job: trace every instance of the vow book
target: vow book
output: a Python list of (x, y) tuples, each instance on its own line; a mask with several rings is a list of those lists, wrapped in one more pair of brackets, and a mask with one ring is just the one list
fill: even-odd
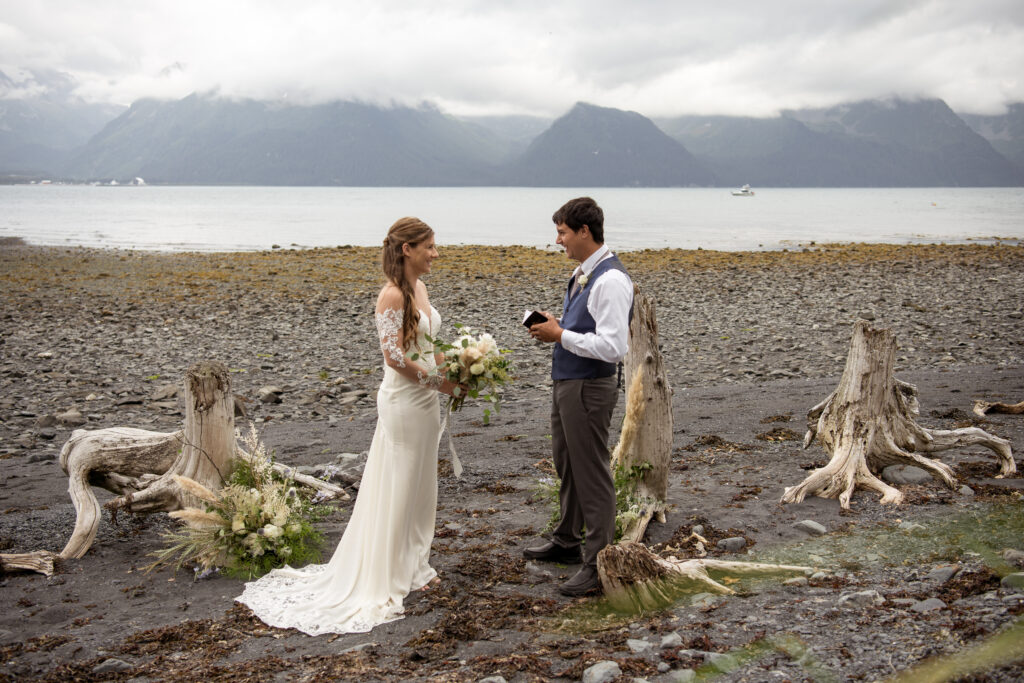
[(544, 322), (548, 319), (543, 314), (535, 310), (526, 310), (524, 314), (523, 325), (528, 328), (535, 324)]

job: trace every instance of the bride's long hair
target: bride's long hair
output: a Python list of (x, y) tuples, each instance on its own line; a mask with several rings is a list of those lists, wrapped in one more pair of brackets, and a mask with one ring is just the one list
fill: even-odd
[(416, 338), (419, 314), (416, 308), (413, 284), (406, 279), (404, 267), (405, 259), (402, 246), (406, 243), (415, 246), (434, 235), (432, 228), (417, 218), (405, 217), (396, 221), (390, 228), (383, 244), (382, 265), (383, 272), (387, 279), (401, 291), (403, 299), (403, 309), (402, 332), (404, 350), (408, 350)]

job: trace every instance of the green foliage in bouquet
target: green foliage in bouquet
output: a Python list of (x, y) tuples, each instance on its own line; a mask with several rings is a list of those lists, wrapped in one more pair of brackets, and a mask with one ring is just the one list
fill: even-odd
[[(627, 528), (644, 513), (646, 509), (653, 501), (636, 495), (637, 485), (651, 465), (647, 463), (626, 467), (618, 463), (613, 468), (613, 475), (616, 494), (616, 525), (615, 542), (619, 541)], [(560, 507), (559, 500), (560, 480), (556, 475), (539, 479), (533, 499), (545, 502), (552, 510), (545, 532), (553, 530), (560, 520)]]
[[(453, 412), (461, 409), (467, 397), (488, 402), (490, 406), (484, 408), (483, 424), (489, 424), (492, 405), (497, 413), (500, 407), (500, 388), (512, 379), (512, 365), (507, 355), (512, 352), (507, 349), (499, 349), (493, 337), (487, 333), (478, 334), (469, 327), (457, 323), (453, 326), (460, 332), (459, 336), (452, 344), (429, 336), (425, 337), (434, 347), (433, 352), (444, 356), (436, 372), (451, 383), (459, 385), (448, 401), (448, 410)], [(419, 353), (414, 353), (411, 357), (414, 361), (419, 359)]]
[(215, 492), (188, 478), (174, 477), (184, 489), (205, 502), (204, 509), (192, 508), (170, 512), (171, 516), (185, 523), (184, 527), (163, 534), (168, 546), (153, 555), (157, 558), (150, 568), (173, 561), (176, 569), (193, 562), (203, 571), (218, 569), (230, 576), (246, 579), (255, 578), (285, 564), (299, 566), (319, 560), (323, 537), (312, 524), (333, 510), (330, 506), (316, 504), (299, 492), (292, 479), (276, 472), (254, 427), (250, 426), (250, 433), (243, 440), (248, 452), (242, 449), (233, 461), (233, 469), (223, 488)]

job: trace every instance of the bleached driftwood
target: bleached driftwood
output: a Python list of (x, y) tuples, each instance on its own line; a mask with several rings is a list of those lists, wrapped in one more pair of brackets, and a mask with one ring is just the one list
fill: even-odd
[(832, 457), (828, 465), (812, 472), (801, 484), (785, 489), (781, 503), (800, 502), (809, 494), (838, 499), (843, 509), (849, 509), (852, 494), (857, 486), (879, 491), (882, 504), (899, 504), (903, 499), (902, 493), (875, 476), (886, 466), (896, 464), (912, 465), (928, 471), (951, 489), (956, 489), (956, 477), (949, 466), (924, 454), (970, 445), (982, 445), (992, 449), (1000, 461), (1000, 476), (1011, 475), (1016, 469), (1009, 442), (977, 428), (948, 430), (926, 429), (916, 423), (915, 418), (919, 413), (916, 387), (894, 378), (895, 336), (889, 329), (873, 327), (862, 319), (855, 324), (845, 368), (837, 389), (808, 413), (808, 429), (804, 442), (805, 449), (817, 439)]
[(75, 430), (60, 452), (60, 464), (69, 478), (69, 493), (76, 509), (75, 530), (60, 555), (65, 558), (81, 558), (91, 546), (97, 533), (101, 510), (91, 486), (96, 486), (118, 494), (129, 494), (142, 490), (170, 468), (184, 444), (184, 432), (162, 433), (126, 427), (117, 427), (92, 431)]
[(56, 555), (48, 551), (36, 551), (28, 553), (0, 554), (0, 571), (6, 572), (21, 571), (32, 571), (51, 576), (53, 572)]
[(651, 519), (656, 515), (661, 522), (665, 521), (664, 510), (668, 486), (668, 474), (672, 448), (673, 425), (670, 387), (658, 345), (658, 334), (654, 299), (640, 293), (638, 287), (634, 292), (634, 310), (630, 327), (629, 350), (624, 361), (624, 372), (627, 391), (625, 418), (618, 443), (612, 455), (612, 465), (628, 469), (636, 466), (644, 468), (634, 495), (646, 502), (642, 514), (630, 523), (623, 534), (622, 542), (641, 540)]
[(675, 584), (686, 581), (696, 583), (701, 590), (721, 594), (734, 594), (733, 590), (713, 579), (708, 571), (736, 576), (763, 576), (777, 574), (814, 574), (815, 568), (803, 566), (724, 561), (701, 558), (681, 560), (674, 557), (662, 558), (640, 543), (628, 542), (604, 547), (598, 555), (598, 572), (605, 595), (614, 607), (622, 609), (652, 608), (661, 607), (674, 601), (672, 590)]
[(212, 489), (219, 488), (228, 474), (235, 447), (234, 404), (227, 368), (219, 362), (206, 361), (195, 364), (187, 371), (184, 384), (186, 414), (184, 430), (168, 434), (128, 428), (114, 428), (88, 432), (77, 429), (61, 451), (61, 464), (69, 478), (69, 491), (78, 513), (74, 532), (61, 554), (65, 558), (81, 558), (93, 543), (99, 522), (99, 506), (89, 484), (96, 485), (121, 495), (103, 505), (114, 513), (122, 509), (131, 512), (171, 511), (198, 504), (198, 500), (180, 487), (173, 477), (179, 474)]
[(973, 412), (979, 416), (984, 416), (988, 413), (1021, 414), (1024, 413), (1024, 401), (1014, 404), (1010, 404), (978, 400), (974, 402)]
[[(286, 478), (290, 478), (296, 483), (329, 495), (340, 500), (350, 500), (349, 494), (341, 487), (326, 481), (299, 472), (293, 467), (281, 463), (273, 462), (272, 467), (273, 471), (277, 472)], [(251, 458), (252, 456), (243, 449), (239, 448), (236, 451), (239, 457)]]
[[(69, 491), (77, 513), (75, 528), (60, 557), (81, 558), (93, 543), (99, 525), (101, 509), (91, 487), (96, 486), (120, 495), (103, 505), (113, 513), (123, 510), (135, 513), (169, 511), (202, 506), (202, 502), (179, 485), (175, 477), (180, 476), (197, 482), (211, 490), (219, 489), (230, 471), (232, 459), (242, 451), (237, 447), (234, 423), (235, 404), (226, 367), (217, 362), (201, 362), (192, 366), (186, 374), (184, 392), (186, 413), (184, 429), (169, 434), (126, 427), (119, 427), (90, 431), (76, 429), (61, 451), (60, 462), (69, 479)], [(341, 498), (349, 497), (341, 487), (298, 473), (279, 462), (273, 467), (302, 484)]]

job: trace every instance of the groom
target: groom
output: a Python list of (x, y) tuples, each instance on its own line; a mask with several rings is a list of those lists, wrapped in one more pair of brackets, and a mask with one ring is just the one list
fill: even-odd
[[(559, 587), (562, 594), (577, 597), (601, 589), (596, 567), (598, 551), (615, 540), (615, 491), (608, 447), (609, 426), (618, 395), (617, 368), (627, 351), (634, 286), (620, 261), (604, 246), (603, 211), (592, 198), (582, 197), (568, 201), (552, 216), (557, 232), (556, 243), (563, 247), (568, 258), (579, 262), (566, 289), (561, 321), (545, 311), (546, 321), (529, 327), (532, 338), (554, 343), (552, 366), (553, 391), (551, 420), (553, 460), (562, 485), (559, 492), (560, 520), (549, 542), (526, 548), (523, 555), (529, 559), (584, 564), (578, 573)], [(581, 531), (586, 528), (585, 553), (581, 553)]]

